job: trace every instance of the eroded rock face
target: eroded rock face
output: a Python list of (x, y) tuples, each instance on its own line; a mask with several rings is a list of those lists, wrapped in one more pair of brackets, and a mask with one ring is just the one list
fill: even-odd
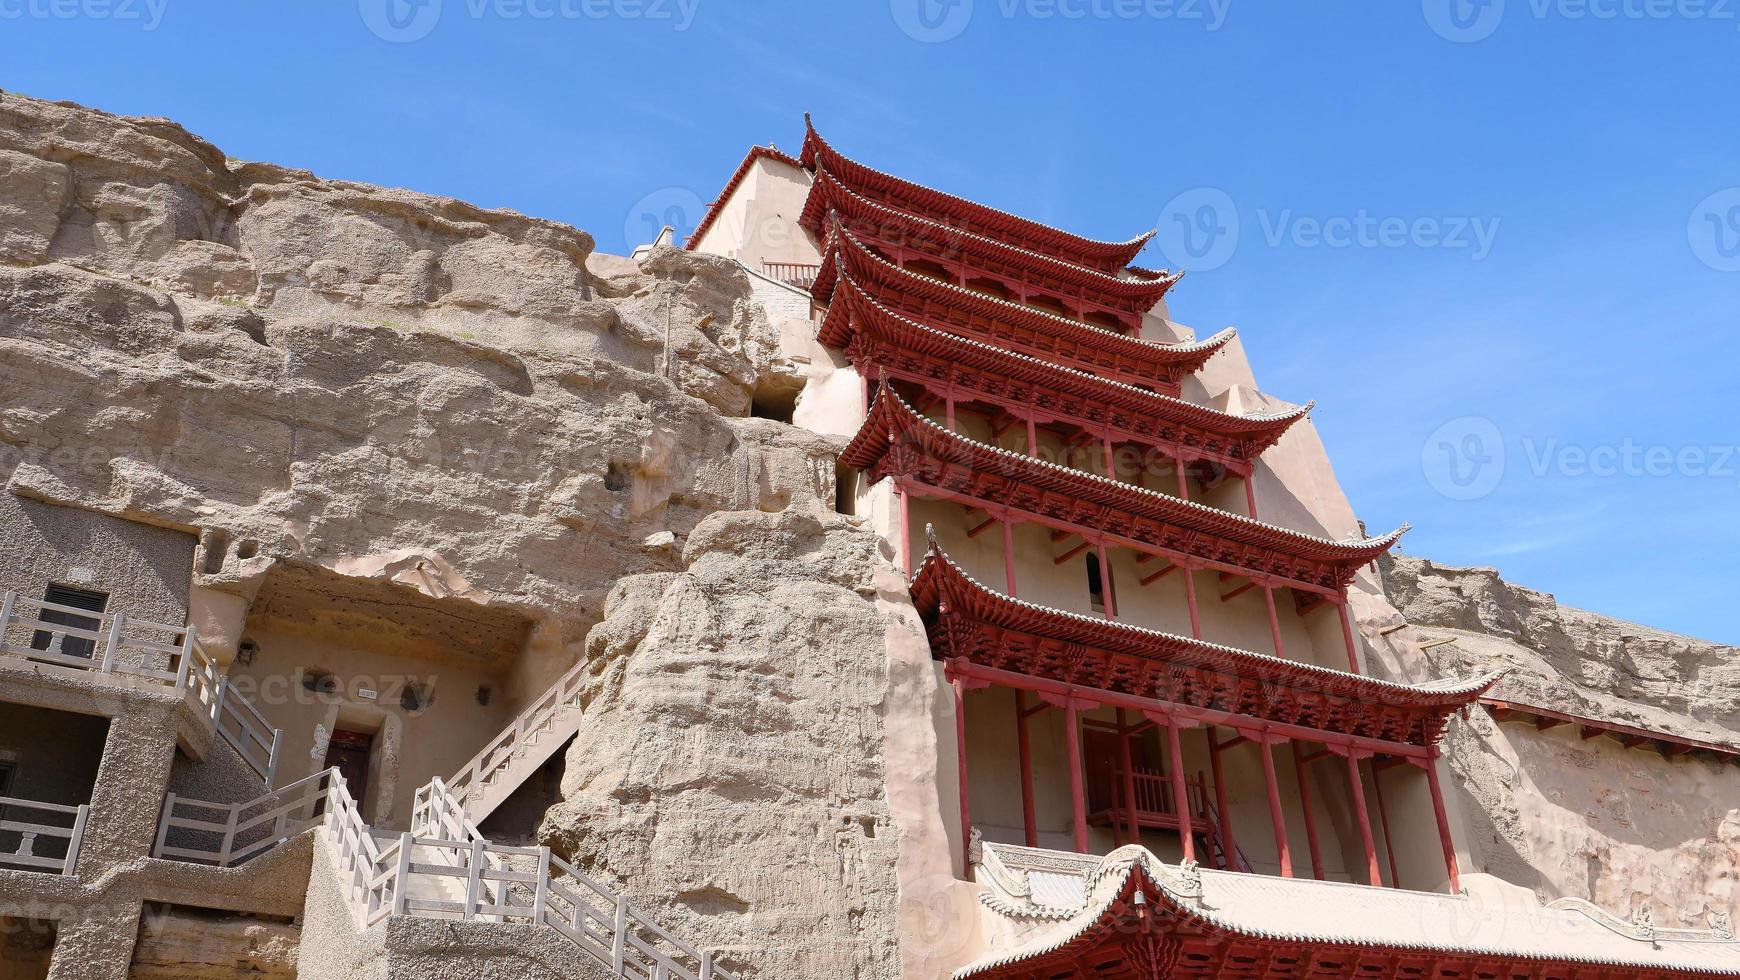
[(780, 514), (716, 514), (689, 534), (681, 572), (629, 576), (611, 592), (606, 618), (588, 637), (590, 676), (585, 721), (567, 758), (562, 795), (540, 829), (545, 842), (607, 882), (626, 881), (667, 926), (716, 946), (728, 963), (762, 977), (895, 976), (899, 967), (894, 914), (896, 843), (884, 794), (882, 704), (889, 688), (884, 618), (876, 605), (880, 542), (874, 534), (837, 515), (790, 510)]
[(670, 251), (605, 281), (585, 269), (592, 239), (574, 228), (441, 198), (336, 181), (266, 165), (228, 163), (219, 150), (165, 121), (133, 119), (5, 95), (0, 106), (0, 390), (0, 475), (13, 491), (181, 526), (222, 531), (225, 542), (253, 541), (249, 562), (206, 560), (206, 585), (245, 593), (273, 559), (370, 568), (370, 557), (412, 551), (432, 556), (476, 587), (478, 600), (515, 606), (577, 644), (619, 575), (674, 567), (674, 548), (642, 546), (663, 533), (678, 543), (706, 513), (831, 500), (833, 444), (790, 427), (743, 418), (764, 365), (751, 360), (767, 328), (740, 269), (722, 260)]
[[(1740, 765), (1700, 754), (1665, 759), (1647, 744), (1630, 749), (1609, 737), (1584, 738), (1575, 724), (1542, 730), (1529, 723), (1501, 723), (1477, 708), (1451, 730), (1448, 749), (1479, 869), (1534, 890), (1543, 898), (1579, 897), (1625, 916), (1647, 904), (1659, 923), (1706, 929), (1711, 912), (1740, 912)], [(1424, 637), (1455, 640), (1424, 651), (1434, 671), (1446, 676), (1509, 667), (1493, 696), (1577, 716), (1726, 744), (1740, 743), (1740, 650), (1559, 606), (1551, 595), (1506, 583), (1493, 568), (1445, 568), (1415, 556), (1394, 556), (1383, 563), (1388, 598)]]
[(300, 929), (293, 924), (248, 916), (215, 914), (196, 910), (155, 909), (142, 918), (142, 928), (128, 975), (129, 980), (292, 980), (297, 976)]
[[(664, 249), (639, 262), (593, 261), (591, 237), (568, 226), (424, 195), (332, 180), (268, 165), (239, 163), (177, 126), (0, 94), (0, 479), (7, 491), (197, 532), (196, 591), (216, 595), (238, 622), (274, 567), (307, 567), (507, 611), (526, 621), (552, 678), (583, 655), (595, 658), (593, 713), (568, 763), (567, 800), (546, 818), (542, 834), (680, 933), (755, 976), (896, 976), (894, 833), (884, 799), (880, 714), (887, 687), (883, 614), (892, 572), (873, 534), (830, 512), (840, 441), (747, 415), (756, 390), (792, 381), (743, 271), (728, 260)], [(222, 962), (169, 935), (147, 953), (156, 975), (204, 976)], [(275, 976), (270, 935), (247, 969)]]
[(1444, 567), (1411, 555), (1386, 558), (1383, 568), (1387, 596), (1411, 624), (1469, 634), (1457, 642), (1428, 650), (1437, 670), (1511, 668), (1496, 695), (1560, 711), (1727, 742), (1740, 741), (1740, 649), (1683, 636), (1559, 605), (1552, 595), (1505, 582), (1495, 569)]

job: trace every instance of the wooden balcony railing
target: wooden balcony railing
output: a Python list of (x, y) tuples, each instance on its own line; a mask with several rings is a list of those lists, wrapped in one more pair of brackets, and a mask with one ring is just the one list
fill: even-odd
[[(1104, 808), (1094, 815), (1096, 822), (1109, 823), (1129, 834), (1128, 826), (1133, 818), (1137, 826), (1178, 830), (1183, 826), (1170, 775), (1136, 766), (1127, 782), (1120, 767), (1111, 769), (1109, 783), (1102, 791), (1109, 797)], [(1207, 790), (1206, 776), (1201, 774), (1185, 781), (1187, 821), (1192, 833), (1207, 845), (1207, 857), (1209, 865), (1225, 869), (1249, 872), (1252, 868), (1240, 848), (1228, 854), (1222, 819)], [(1135, 802), (1134, 813), (1128, 803), (1127, 785), (1132, 788)]]
[[(88, 814), (88, 805), (68, 806), (0, 796), (0, 867), (13, 867), (68, 876), (74, 872)], [(46, 819), (55, 820), (51, 823), (40, 822)]]
[(762, 271), (768, 277), (802, 289), (809, 289), (814, 283), (819, 273), (820, 264), (794, 263), (763, 261)]
[[(270, 787), (274, 778), (282, 735), (248, 699), (235, 690), (206, 652), (193, 627), (157, 623), (117, 612), (99, 613), (29, 598), (13, 590), (0, 595), (0, 653), (42, 663), (118, 677), (138, 678), (180, 691)], [(56, 621), (45, 615), (57, 613), (91, 625), (87, 628)]]

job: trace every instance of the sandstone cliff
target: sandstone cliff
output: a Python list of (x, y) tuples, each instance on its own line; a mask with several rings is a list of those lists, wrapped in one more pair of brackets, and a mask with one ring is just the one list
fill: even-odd
[[(246, 603), (278, 562), (415, 588), (440, 599), (511, 611), (528, 620), (545, 683), (584, 654), (588, 630), (612, 613), (588, 648), (598, 657), (597, 715), (570, 765), (573, 799), (550, 818), (544, 831), (677, 930), (728, 951), (723, 961), (746, 976), (894, 976), (894, 917), (867, 911), (895, 907), (879, 716), (888, 680), (872, 581), (884, 562), (868, 533), (831, 513), (838, 442), (748, 414), (757, 387), (781, 383), (774, 338), (740, 268), (724, 260), (664, 249), (639, 264), (596, 260), (584, 231), (503, 211), (235, 160), (168, 120), (131, 118), (0, 94), (0, 480), (10, 492), (197, 532), (202, 538), (195, 591)], [(862, 650), (844, 638), (872, 627)]]
[[(1610, 737), (1583, 738), (1575, 724), (1539, 731), (1532, 724), (1500, 723), (1476, 708), (1451, 733), (1449, 745), (1477, 867), (1550, 898), (1581, 897), (1623, 915), (1647, 904), (1659, 923), (1707, 927), (1709, 912), (1740, 912), (1740, 763), (1700, 753), (1665, 759), (1646, 744), (1628, 749)], [(1560, 606), (1551, 595), (1506, 582), (1491, 568), (1450, 568), (1411, 555), (1385, 559), (1382, 568), (1388, 598), (1412, 626), (1434, 673), (1451, 674), (1510, 668), (1492, 696), (1579, 717), (1740, 746), (1740, 650)]]

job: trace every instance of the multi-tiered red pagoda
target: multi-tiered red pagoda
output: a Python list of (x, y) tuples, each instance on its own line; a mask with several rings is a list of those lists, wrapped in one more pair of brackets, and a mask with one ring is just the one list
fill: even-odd
[[(1308, 878), (1272, 892), (1275, 899), (1316, 905), (1319, 918), (1405, 904), (1452, 930), (1469, 912), (1441, 783), (1439, 745), (1451, 716), (1480, 697), (1496, 677), (1407, 683), (1371, 676), (1348, 598), (1366, 567), (1397, 542), (1405, 528), (1374, 537), (1284, 526), (1258, 517), (1259, 500), (1274, 492), (1280, 514), (1311, 517), (1310, 440), (1296, 434), (1311, 405), (1240, 410), (1203, 378), (1235, 341), (1231, 329), (1198, 341), (1165, 317), (1164, 300), (1180, 276), (1132, 266), (1147, 240), (1093, 241), (892, 176), (844, 157), (809, 127), (799, 158), (760, 147), (746, 159), (689, 244), (739, 259), (759, 277), (804, 289), (817, 340), (858, 383), (843, 465), (858, 475), (851, 505), (892, 537), (954, 706), (939, 763), (959, 817), (958, 866), (1017, 927), (961, 974), (991, 977), (1303, 976), (1538, 977), (1661, 975), (1673, 958), (1610, 959), (1602, 972), (1578, 973), (1558, 941), (1473, 953), (1431, 927), (1390, 927), (1380, 915), (1336, 931), (1306, 922), (1291, 939), (1243, 931), (1234, 909), (1207, 915), (1204, 896), (1260, 905), (1264, 880)], [(773, 245), (767, 227), (802, 228)]]

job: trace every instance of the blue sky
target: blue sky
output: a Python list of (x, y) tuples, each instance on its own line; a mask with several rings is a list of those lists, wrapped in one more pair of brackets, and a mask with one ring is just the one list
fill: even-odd
[(863, 3), (582, 0), (0, 0), (0, 88), (127, 113), (171, 116), (236, 156), (446, 195), (566, 221), (593, 232), (603, 250), (623, 252), (652, 211), (691, 223), (752, 142), (798, 146), (805, 109), (839, 148), (882, 168), (1091, 236), (1122, 239), (1160, 225), (1144, 263), (1194, 269), (1173, 295), (1174, 316), (1205, 331), (1238, 325), (1265, 390), (1290, 400), (1318, 399), (1317, 422), (1357, 510), (1375, 530), (1412, 521), (1404, 549), (1451, 564), (1489, 564), (1572, 605), (1727, 642), (1740, 641), (1740, 569), (1721, 561), (1740, 550), (1740, 430), (1730, 415), (1740, 351), (1740, 0), (1111, 0), (867, 0)]

